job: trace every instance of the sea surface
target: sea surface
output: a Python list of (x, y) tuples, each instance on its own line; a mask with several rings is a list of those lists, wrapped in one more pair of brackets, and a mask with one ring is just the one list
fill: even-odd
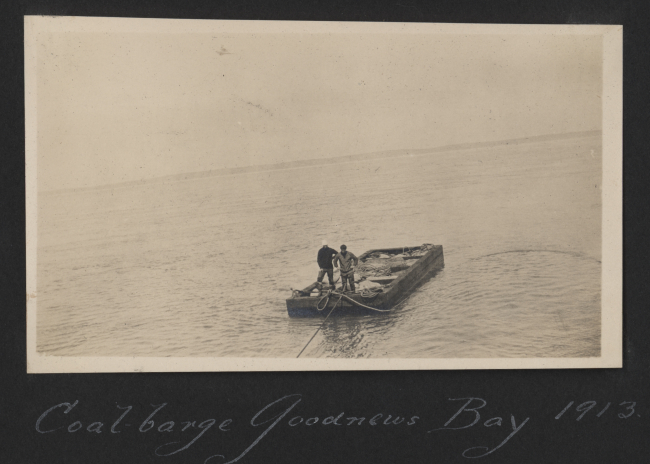
[(318, 270), (315, 257), (324, 237), (335, 248), (344, 243), (356, 255), (372, 248), (442, 244), (446, 266), (388, 315), (329, 318), (301, 357), (362, 358), (538, 357), (587, 357), (600, 355), (601, 321), (601, 137), (593, 135), (525, 143), (509, 143), (493, 147), (186, 180), (156, 180), (140, 185), (106, 187), (76, 191), (41, 193), (38, 198), (37, 349), (43, 353), (62, 356), (296, 357), (323, 321), (319, 319), (292, 319), (287, 316), (285, 299), (291, 296), (291, 288), (303, 288), (315, 280)]

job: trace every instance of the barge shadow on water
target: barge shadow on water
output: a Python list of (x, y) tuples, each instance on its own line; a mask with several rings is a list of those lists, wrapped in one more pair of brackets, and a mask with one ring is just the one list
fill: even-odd
[(425, 244), (420, 246), (368, 250), (359, 257), (359, 265), (354, 272), (359, 286), (355, 293), (344, 293), (340, 290), (323, 290), (328, 285), (322, 285), (317, 282), (301, 290), (294, 290), (292, 297), (286, 300), (289, 317), (307, 317), (357, 315), (377, 314), (386, 313), (406, 298), (431, 275), (444, 267), (444, 261), (442, 245)]

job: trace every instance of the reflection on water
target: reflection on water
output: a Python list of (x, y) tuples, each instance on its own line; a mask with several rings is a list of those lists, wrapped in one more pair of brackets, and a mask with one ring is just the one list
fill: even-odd
[(315, 256), (323, 237), (334, 246), (344, 243), (357, 255), (370, 248), (417, 245), (425, 242), (444, 245), (445, 267), (388, 315), (329, 318), (301, 357), (484, 357), (597, 356), (600, 352), (600, 276), (601, 162), (599, 137), (569, 139), (307, 168), (94, 190), (39, 195), (38, 302), (37, 338), (39, 351), (57, 355), (130, 356), (246, 356), (296, 357), (323, 320), (287, 318), (285, 302), (292, 288), (304, 287), (316, 278)]

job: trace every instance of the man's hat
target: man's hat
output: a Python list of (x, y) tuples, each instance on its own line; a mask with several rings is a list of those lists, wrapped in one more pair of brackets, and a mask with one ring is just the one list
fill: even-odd
[(342, 245), (339, 247), (343, 250), (346, 250), (347, 249), (346, 245), (342, 244), (344, 245)]

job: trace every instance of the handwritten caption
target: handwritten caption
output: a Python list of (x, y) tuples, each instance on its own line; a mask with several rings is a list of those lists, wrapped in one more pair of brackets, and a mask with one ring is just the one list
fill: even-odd
[[(41, 434), (57, 433), (62, 434), (88, 433), (97, 434), (116, 434), (133, 430), (137, 433), (175, 434), (180, 440), (170, 441), (157, 447), (153, 452), (156, 456), (163, 457), (176, 455), (189, 449), (212, 429), (223, 434), (232, 433), (240, 423), (262, 431), (237, 457), (227, 457), (222, 454), (211, 454), (202, 463), (217, 462), (217, 458), (229, 464), (239, 461), (263, 441), (265, 437), (275, 429), (321, 426), (349, 428), (347, 427), (406, 427), (421, 430), (426, 436), (479, 427), (504, 427), (503, 438), (491, 445), (470, 447), (459, 453), (466, 459), (476, 459), (490, 455), (501, 449), (523, 430), (532, 418), (513, 414), (492, 416), (480, 411), (488, 405), (487, 401), (479, 397), (449, 398), (454, 411), (446, 420), (431, 428), (425, 424), (429, 422), (417, 415), (394, 416), (385, 412), (364, 416), (352, 416), (343, 412), (322, 418), (314, 415), (299, 415), (297, 407), (303, 400), (302, 394), (291, 394), (280, 398), (266, 405), (249, 420), (239, 422), (233, 418), (173, 421), (169, 419), (167, 403), (153, 405), (143, 421), (133, 422), (133, 407), (116, 405), (117, 417), (108, 422), (77, 418), (74, 411), (79, 404), (78, 400), (56, 404), (43, 412), (35, 422), (35, 430)], [(556, 421), (582, 421), (592, 410), (593, 420), (609, 416), (615, 420), (624, 421), (642, 417), (637, 411), (637, 403), (633, 401), (599, 403), (591, 400), (582, 402), (571, 400), (552, 418)]]

